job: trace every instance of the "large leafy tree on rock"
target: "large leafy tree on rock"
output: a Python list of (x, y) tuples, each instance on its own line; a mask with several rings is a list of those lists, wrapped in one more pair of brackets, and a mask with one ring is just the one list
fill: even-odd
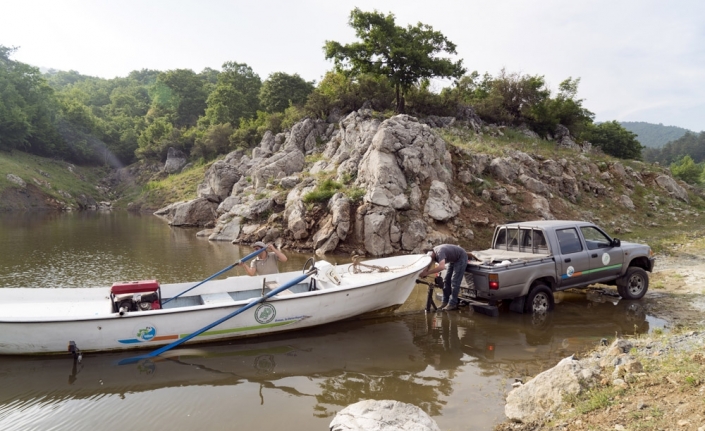
[(440, 53), (456, 54), (456, 46), (441, 33), (422, 23), (404, 28), (396, 25), (394, 14), (387, 15), (377, 12), (364, 12), (356, 7), (350, 14), (349, 25), (354, 29), (360, 41), (345, 45), (332, 41), (327, 41), (324, 47), (326, 59), (333, 59), (338, 70), (349, 72), (353, 76), (367, 73), (386, 76), (395, 88), (396, 98), (396, 112), (403, 113), (405, 109), (405, 94), (414, 85), (425, 79), (437, 77), (446, 78), (450, 77), (457, 78), (465, 73), (461, 60), (455, 62), (448, 58), (438, 57)]

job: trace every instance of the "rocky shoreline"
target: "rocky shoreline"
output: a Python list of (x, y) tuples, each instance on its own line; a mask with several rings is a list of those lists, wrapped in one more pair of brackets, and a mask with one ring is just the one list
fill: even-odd
[[(406, 114), (383, 119), (369, 109), (360, 109), (335, 123), (306, 119), (281, 134), (266, 133), (260, 145), (249, 154), (239, 149), (211, 165), (198, 189), (198, 197), (192, 201), (175, 203), (154, 212), (172, 225), (206, 227), (198, 234), (211, 240), (248, 243), (256, 241), (274, 242), (280, 247), (323, 254), (337, 252), (376, 256), (416, 252), (441, 243), (472, 244), (477, 231), (511, 219), (599, 218), (588, 204), (592, 200), (620, 209), (611, 222), (617, 232), (634, 227), (634, 215), (651, 212), (671, 218), (670, 212), (687, 221), (700, 215), (689, 209), (690, 196), (685, 184), (675, 181), (667, 170), (643, 163), (593, 160), (590, 144), (577, 145), (566, 131), (557, 130), (553, 145), (557, 159), (546, 157), (539, 151), (520, 151), (510, 146), (479, 152), (461, 142), (467, 137), (481, 143), (487, 137), (505, 136), (506, 129), (484, 124), (470, 112), (461, 118), (419, 120)], [(541, 140), (529, 131), (518, 132), (537, 150)], [(442, 137), (460, 139), (460, 143), (450, 144)], [(174, 159), (166, 162), (173, 172)]]
[[(628, 339), (618, 339), (582, 358), (570, 357), (561, 361), (553, 368), (541, 373), (525, 384), (520, 384), (508, 394), (505, 410), (508, 421), (495, 427), (496, 431), (519, 430), (576, 430), (599, 429), (636, 429), (635, 424), (640, 422), (649, 429), (664, 429), (657, 426), (650, 428), (644, 423), (655, 420), (656, 411), (660, 412), (659, 422), (677, 425), (677, 429), (702, 431), (705, 427), (705, 412), (702, 408), (702, 400), (705, 395), (705, 382), (702, 378), (705, 372), (705, 332), (701, 329), (674, 334), (652, 335)], [(585, 412), (578, 402), (574, 401), (579, 394), (591, 391), (597, 393), (602, 392), (607, 398), (599, 408)], [(681, 373), (669, 373), (664, 363), (669, 361), (674, 362), (687, 361), (695, 365), (695, 370), (690, 369)]]

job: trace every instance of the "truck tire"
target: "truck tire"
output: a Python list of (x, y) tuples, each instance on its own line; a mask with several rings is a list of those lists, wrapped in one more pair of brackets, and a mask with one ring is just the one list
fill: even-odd
[(540, 284), (533, 287), (527, 296), (525, 304), (525, 313), (545, 313), (553, 310), (554, 304), (554, 298), (551, 289), (545, 285)]
[(637, 267), (629, 267), (625, 275), (621, 278), (617, 280), (617, 286), (619, 295), (624, 299), (633, 300), (641, 299), (647, 292), (649, 284), (649, 279), (648, 275), (644, 269)]

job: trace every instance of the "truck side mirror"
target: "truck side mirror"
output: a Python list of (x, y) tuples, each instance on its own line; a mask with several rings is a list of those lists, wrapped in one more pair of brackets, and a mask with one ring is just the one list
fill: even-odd
[(611, 242), (611, 246), (614, 247), (620, 247), (621, 245), (621, 241), (617, 238), (613, 238)]

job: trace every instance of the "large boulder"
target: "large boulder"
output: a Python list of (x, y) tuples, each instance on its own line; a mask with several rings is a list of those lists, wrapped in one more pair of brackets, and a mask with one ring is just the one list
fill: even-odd
[(313, 245), (316, 254), (323, 255), (335, 250), (340, 241), (345, 240), (348, 235), (351, 226), (350, 217), (351, 204), (349, 198), (342, 193), (336, 193), (329, 201), (328, 206), (330, 215), (321, 222), (322, 227), (313, 235)]
[(686, 190), (682, 187), (671, 177), (667, 175), (659, 175), (655, 180), (660, 187), (668, 192), (674, 197), (684, 202), (689, 203), (688, 195)]
[(170, 205), (155, 212), (154, 215), (164, 218), (173, 226), (187, 227), (200, 226), (212, 226), (216, 217), (216, 212), (218, 205), (210, 200), (205, 198), (197, 198), (191, 201), (181, 202)]
[(197, 195), (200, 197), (205, 197), (210, 195), (214, 195), (219, 197), (221, 201), (230, 195), (234, 184), (240, 179), (240, 173), (235, 166), (224, 161), (220, 160), (215, 162), (206, 172), (203, 182), (197, 187)]
[(561, 405), (565, 396), (578, 394), (582, 390), (582, 386), (592, 384), (599, 376), (599, 368), (585, 366), (571, 356), (560, 361), (555, 367), (541, 373), (525, 384), (514, 389), (508, 394), (505, 407), (505, 415), (511, 420), (524, 423), (546, 419)]
[(446, 221), (456, 216), (459, 212), (460, 208), (461, 207), (452, 200), (446, 184), (440, 181), (433, 181), (429, 190), (429, 194), (424, 209), (424, 213), (435, 220), (440, 221)]
[(228, 220), (218, 224), (214, 230), (208, 238), (209, 240), (214, 241), (228, 241), (232, 242), (236, 240), (241, 232), (242, 217), (233, 217)]
[(500, 181), (507, 183), (512, 183), (519, 177), (519, 167), (513, 159), (509, 157), (498, 158), (497, 157), (491, 161), (488, 169), (493, 176)]
[(166, 161), (164, 167), (164, 171), (170, 174), (178, 172), (186, 165), (187, 161), (186, 155), (180, 150), (176, 149), (172, 147), (169, 147)]
[(330, 431), (441, 431), (434, 420), (420, 408), (414, 405), (392, 400), (363, 400), (349, 406), (337, 413), (329, 426)]

